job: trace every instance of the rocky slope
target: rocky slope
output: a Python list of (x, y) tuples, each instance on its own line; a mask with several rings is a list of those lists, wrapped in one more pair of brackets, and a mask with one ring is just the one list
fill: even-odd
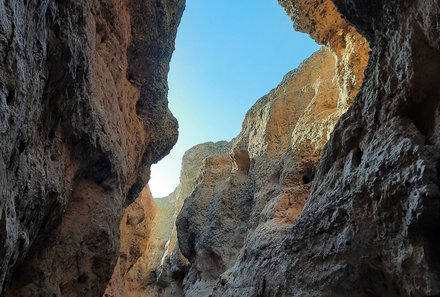
[(119, 224), (124, 206), (136, 199), (148, 179), (149, 166), (157, 161), (171, 149), (177, 137), (177, 124), (167, 107), (167, 86), (166, 77), (177, 28), (184, 6), (184, 0), (155, 1), (117, 0), (57, 1), (42, 0), (25, 3), (21, 1), (0, 1), (0, 225), (0, 296), (101, 296), (112, 273), (119, 251)]

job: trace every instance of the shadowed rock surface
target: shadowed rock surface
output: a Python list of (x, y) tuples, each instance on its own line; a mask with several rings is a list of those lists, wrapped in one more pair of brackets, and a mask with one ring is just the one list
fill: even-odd
[(0, 1), (0, 8), (0, 208), (0, 296), (101, 296), (112, 273), (119, 251), (119, 224), (124, 206), (136, 199), (149, 177), (149, 166), (167, 154), (177, 139), (177, 122), (167, 108), (167, 74), (177, 28), (185, 1), (112, 1), (42, 1)]

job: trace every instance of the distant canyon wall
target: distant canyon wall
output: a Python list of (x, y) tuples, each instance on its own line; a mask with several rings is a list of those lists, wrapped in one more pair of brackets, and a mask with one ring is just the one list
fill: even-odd
[(167, 107), (167, 76), (177, 28), (184, 6), (184, 0), (144, 1), (129, 0), (119, 1), (18, 1), (0, 1), (0, 8), (0, 205), (0, 296), (100, 296), (104, 292), (119, 253), (119, 224), (125, 206), (136, 199), (149, 178), (149, 166), (169, 152), (177, 138), (177, 122)]
[(211, 142), (197, 145), (186, 152), (182, 160), (182, 170), (178, 187), (167, 197), (153, 200), (148, 188), (145, 188), (141, 197), (127, 208), (120, 226), (121, 232), (121, 250), (119, 259), (112, 278), (103, 297), (150, 297), (169, 296), (182, 293), (182, 282), (187, 270), (189, 263), (181, 254), (177, 244), (177, 236), (175, 222), (177, 215), (180, 211), (185, 200), (191, 193), (197, 184), (204, 163), (207, 158), (225, 154), (230, 151), (231, 145), (227, 141), (213, 143)]
[[(339, 118), (347, 109), (346, 103), (353, 99), (341, 96), (343, 86), (338, 78), (338, 55), (323, 47), (297, 69), (287, 74), (279, 86), (258, 101), (246, 115), (242, 131), (232, 142), (232, 148), (229, 153), (220, 157), (207, 159), (199, 183), (185, 202), (176, 222), (179, 247), (191, 264), (189, 271), (183, 283), (184, 296), (204, 296), (228, 294), (232, 296), (265, 296), (265, 280), (273, 276), (281, 277), (275, 273), (280, 267), (265, 267), (266, 263), (273, 260), (269, 256), (274, 247), (282, 245), (283, 240), (296, 223), (307, 200), (322, 150)], [(217, 293), (224, 287), (231, 283), (235, 291)], [(235, 286), (234, 282), (240, 282), (252, 277), (252, 283)], [(253, 277), (263, 266), (265, 276)]]
[[(151, 259), (156, 265), (156, 271), (162, 271), (162, 275), (156, 275), (156, 281), (147, 286), (155, 292), (139, 296), (210, 296), (217, 284), (231, 278), (228, 274), (240, 276), (240, 272), (236, 270), (241, 266), (252, 267), (256, 263), (248, 262), (255, 255), (263, 256), (281, 243), (298, 219), (309, 194), (321, 152), (339, 118), (347, 109), (346, 102), (350, 102), (353, 98), (341, 97), (341, 89), (345, 88), (337, 77), (338, 55), (324, 47), (303, 63), (299, 68), (288, 73), (278, 87), (257, 101), (247, 114), (240, 134), (229, 143), (225, 142), (202, 144), (188, 151), (183, 159), (180, 184), (174, 193), (165, 199), (175, 205), (174, 216), (168, 215), (167, 226), (176, 220), (177, 234), (176, 246), (176, 231), (168, 232), (169, 244), (164, 248), (164, 244), (160, 247), (164, 256), (161, 262)], [(261, 290), (262, 279), (255, 278), (252, 288)], [(352, 96), (356, 95), (356, 86), (353, 86)], [(256, 291), (252, 291), (249, 296), (256, 296)], [(147, 249), (145, 254), (152, 253)]]

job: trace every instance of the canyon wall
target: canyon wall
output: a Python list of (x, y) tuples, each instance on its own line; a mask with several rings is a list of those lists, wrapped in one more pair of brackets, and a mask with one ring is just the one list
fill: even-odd
[[(257, 101), (247, 114), (241, 132), (232, 142), (232, 148), (229, 154), (207, 159), (199, 183), (185, 202), (176, 222), (179, 246), (182, 253), (189, 261), (191, 265), (183, 283), (184, 296), (210, 296), (218, 283), (224, 284), (237, 278), (253, 277), (251, 272), (242, 276), (242, 270), (259, 268), (253, 260), (255, 257), (263, 261), (269, 261), (268, 255), (273, 248), (282, 244), (283, 239), (298, 219), (308, 196), (315, 173), (315, 168), (323, 147), (341, 114), (347, 110), (341, 102), (347, 98), (340, 98), (340, 81), (336, 78), (337, 66), (337, 56), (326, 48), (322, 48), (295, 70), (287, 74), (279, 86)], [(264, 296), (261, 291), (264, 284), (264, 278), (255, 278), (251, 291), (244, 291), (247, 296)]]
[(186, 198), (198, 183), (206, 159), (228, 154), (232, 145), (224, 140), (216, 143), (209, 142), (197, 145), (186, 152), (182, 159), (180, 183), (173, 193), (166, 197), (153, 200), (147, 186), (143, 191), (144, 195), (139, 199), (142, 203), (136, 201), (127, 208), (120, 226), (121, 232), (121, 252), (113, 276), (103, 297), (143, 297), (168, 296), (180, 293), (184, 276), (187, 270), (188, 262), (181, 254), (177, 246), (175, 220)]
[(439, 230), (440, 225), (439, 158), (439, 140), (440, 4), (434, 0), (422, 1), (295, 1), (279, 1), (286, 9), (297, 29), (308, 33), (325, 47), (294, 72), (289, 74), (277, 88), (257, 102), (247, 115), (240, 135), (232, 141), (231, 153), (206, 159), (199, 182), (186, 200), (176, 221), (179, 249), (191, 264), (182, 284), (182, 296), (436, 296), (440, 294)]
[[(238, 264), (222, 275), (217, 283), (213, 296), (434, 296), (440, 295), (438, 247), (439, 227), (439, 122), (440, 8), (438, 1), (366, 1), (334, 0), (335, 4), (344, 17), (368, 40), (372, 50), (363, 85), (349, 110), (341, 117), (322, 153), (312, 185), (311, 192), (300, 217), (279, 245), (271, 245), (265, 254), (245, 254)], [(324, 11), (334, 4), (329, 1), (307, 1), (307, 7), (313, 7), (314, 15), (297, 4), (302, 1), (282, 1), (295, 22), (306, 19), (304, 30), (319, 41), (320, 26), (330, 26), (335, 23)], [(327, 46), (334, 46), (331, 38)]]
[(0, 1), (0, 8), (0, 257), (0, 296), (99, 296), (103, 293), (119, 254), (119, 225), (124, 207), (136, 200), (149, 177), (149, 166), (167, 154), (177, 139), (177, 123), (167, 107), (167, 74), (177, 28), (184, 6), (184, 0), (140, 1), (133, 0), (115, 1), (53, 1)]
[[(341, 81), (337, 79), (338, 55), (326, 48), (322, 48), (295, 70), (288, 73), (278, 87), (257, 101), (247, 114), (240, 134), (229, 143), (225, 142), (204, 144), (195, 147), (186, 153), (183, 159), (180, 185), (167, 199), (175, 204), (175, 215), (161, 222), (165, 226), (173, 223), (176, 215), (177, 241), (176, 245), (176, 231), (168, 232), (169, 243), (161, 263), (151, 255), (158, 252), (149, 250), (150, 263), (155, 262), (156, 271), (163, 271), (149, 287), (162, 295), (145, 294), (141, 296), (210, 296), (218, 282), (230, 278), (226, 273), (241, 274), (235, 269), (241, 265), (251, 267), (255, 264), (247, 261), (256, 255), (265, 255), (275, 246), (279, 245), (297, 220), (307, 199), (315, 173), (315, 168), (322, 150), (339, 118), (346, 110), (347, 97), (340, 97)], [(260, 286), (261, 279), (255, 279), (255, 285)]]
[(440, 259), (438, 255), (440, 232), (440, 140), (439, 100), (440, 96), (440, 3), (436, 0), (279, 0), (297, 28), (325, 46), (284, 78), (280, 85), (255, 103), (246, 116), (241, 133), (230, 142), (202, 144), (185, 154), (180, 186), (166, 199), (154, 202), (146, 186), (150, 166), (169, 151), (177, 138), (177, 124), (167, 107), (166, 76), (184, 0), (42, 1), (34, 2), (0, 1), (0, 296), (284, 296), (440, 296)]

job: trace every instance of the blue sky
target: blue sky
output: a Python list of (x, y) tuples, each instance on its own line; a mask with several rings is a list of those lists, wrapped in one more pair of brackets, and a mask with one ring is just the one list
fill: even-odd
[(169, 155), (152, 168), (151, 179), (149, 183), (154, 197), (163, 197), (172, 192), (179, 181), (181, 159), (185, 151), (197, 144), (209, 141), (230, 140), (240, 132), (243, 119), (248, 109), (262, 96), (278, 85), (284, 75), (297, 66), (319, 48), (307, 35), (294, 31), (290, 20), (276, 0), (187, 0), (186, 9), (177, 35), (176, 48), (171, 63), (169, 77), (169, 107), (179, 122), (179, 140)]

